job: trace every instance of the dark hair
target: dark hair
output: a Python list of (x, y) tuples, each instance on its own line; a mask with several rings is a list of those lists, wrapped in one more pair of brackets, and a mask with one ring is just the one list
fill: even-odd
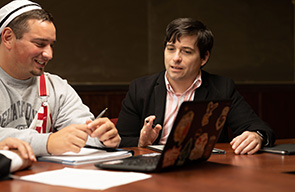
[(24, 13), (18, 16), (11, 21), (7, 26), (8, 27), (10, 27), (13, 31), (17, 39), (21, 39), (22, 38), (24, 33), (29, 32), (29, 26), (27, 21), (31, 19), (35, 19), (44, 21), (48, 21), (53, 23), (53, 16), (48, 12), (43, 9), (35, 9), (37, 10), (32, 10)]
[(197, 20), (195, 20), (191, 18), (179, 18), (174, 20), (167, 25), (166, 31), (166, 35), (164, 41), (164, 49), (166, 48), (167, 42), (171, 42), (175, 44), (176, 40), (179, 41), (180, 37), (185, 36), (197, 35), (197, 41), (195, 42), (199, 49), (201, 58), (204, 59), (207, 51), (211, 52), (211, 48), (212, 50), (214, 40), (212, 32), (208, 29), (206, 27), (203, 23)]

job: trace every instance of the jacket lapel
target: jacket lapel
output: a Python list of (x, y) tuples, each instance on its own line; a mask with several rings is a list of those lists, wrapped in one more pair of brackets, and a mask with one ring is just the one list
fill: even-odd
[[(167, 94), (165, 85), (164, 74), (162, 74), (157, 81), (157, 84), (154, 89), (155, 97), (155, 115), (156, 117), (155, 124), (161, 124), (163, 127), (164, 121), (165, 112), (166, 98), (166, 94)], [(160, 138), (162, 134), (162, 130), (161, 130), (158, 137), (154, 143), (159, 143)]]
[(208, 89), (208, 83), (207, 79), (206, 72), (202, 71), (202, 83), (200, 87), (195, 90), (195, 92), (194, 101), (198, 101), (207, 99), (208, 97), (209, 92)]
[(165, 111), (166, 97), (166, 89), (163, 75), (158, 79), (157, 84), (154, 89), (155, 95), (155, 107), (156, 123), (158, 123), (163, 124), (164, 120)]

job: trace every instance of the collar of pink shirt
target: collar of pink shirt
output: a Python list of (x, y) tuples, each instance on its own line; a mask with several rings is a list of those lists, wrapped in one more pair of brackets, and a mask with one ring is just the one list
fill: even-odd
[(202, 82), (201, 75), (201, 70), (200, 72), (197, 76), (196, 78), (189, 88), (183, 93), (179, 94), (180, 93), (175, 93), (175, 91), (174, 91), (172, 86), (170, 84), (167, 78), (167, 71), (166, 71), (164, 76), (165, 80), (165, 84), (166, 86), (167, 92), (169, 92), (177, 96), (184, 95), (184, 94), (188, 94), (188, 92), (194, 92), (195, 90), (196, 89), (201, 86)]

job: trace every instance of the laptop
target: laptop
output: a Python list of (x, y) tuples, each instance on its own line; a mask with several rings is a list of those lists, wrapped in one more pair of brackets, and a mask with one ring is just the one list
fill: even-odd
[[(148, 145), (147, 148), (158, 152), (162, 152), (164, 148), (165, 145)], [(212, 153), (215, 154), (226, 154), (226, 151), (221, 149), (215, 148), (213, 148)]]
[(179, 110), (170, 133), (165, 144), (164, 148), (161, 153), (152, 153), (134, 156), (124, 159), (111, 161), (107, 161), (95, 164), (96, 167), (105, 169), (133, 171), (146, 172), (159, 172), (174, 167), (182, 166), (196, 162), (205, 161), (209, 158), (223, 128), (228, 113), (231, 105), (231, 100), (211, 100), (209, 101), (186, 101), (182, 103)]

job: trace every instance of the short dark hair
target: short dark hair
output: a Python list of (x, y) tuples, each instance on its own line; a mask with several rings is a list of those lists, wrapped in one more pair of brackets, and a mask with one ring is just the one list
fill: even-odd
[[(31, 19), (35, 19), (44, 21), (48, 21), (53, 23), (53, 17), (50, 13), (43, 9), (35, 9), (37, 10), (32, 10), (24, 13), (18, 16), (11, 21), (7, 26), (8, 27), (10, 27), (14, 33), (17, 39), (21, 39), (22, 38), (24, 33), (28, 32), (30, 29), (27, 21)], [(0, 39), (0, 44), (1, 42), (1, 38)], [(1, 36), (1, 33), (0, 35)]]
[(195, 20), (191, 18), (179, 18), (174, 20), (167, 25), (166, 31), (166, 35), (164, 41), (164, 49), (165, 49), (168, 42), (176, 43), (174, 42), (179, 41), (180, 37), (185, 36), (197, 35), (197, 39), (196, 43), (199, 49), (201, 58), (204, 59), (207, 51), (210, 53), (213, 46), (214, 38), (212, 32), (201, 22), (197, 20)]

